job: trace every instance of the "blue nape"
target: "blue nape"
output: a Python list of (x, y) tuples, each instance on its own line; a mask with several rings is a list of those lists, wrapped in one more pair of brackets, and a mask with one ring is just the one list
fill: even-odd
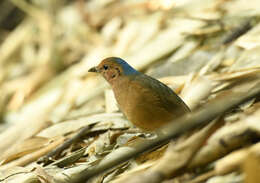
[(139, 72), (129, 65), (127, 62), (120, 58), (116, 57), (115, 56), (113, 60), (117, 63), (120, 64), (123, 70), (125, 76), (126, 75), (133, 75), (141, 73)]

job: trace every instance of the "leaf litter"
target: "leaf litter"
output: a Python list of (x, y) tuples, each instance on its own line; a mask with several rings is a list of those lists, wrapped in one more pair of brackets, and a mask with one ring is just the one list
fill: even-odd
[[(259, 81), (260, 73), (259, 1), (255, 0), (249, 3), (244, 0), (230, 1), (216, 0), (197, 1), (191, 0), (173, 2), (166, 0), (117, 1), (113, 0), (91, 1), (37, 1), (13, 0), (1, 2), (12, 9), (6, 9), (8, 14), (13, 9), (24, 14), (19, 22), (6, 18), (0, 20), (1, 35), (0, 44), (0, 132), (0, 162), (0, 181), (8, 182), (66, 182), (79, 174), (84, 169), (103, 165), (107, 160), (115, 159), (133, 150), (137, 142), (157, 138), (152, 134), (147, 134), (137, 129), (127, 121), (118, 108), (111, 89), (101, 77), (87, 72), (89, 68), (97, 64), (103, 57), (114, 56), (122, 57), (137, 69), (161, 80), (178, 93), (193, 111), (219, 96), (233, 93), (237, 91), (248, 92), (253, 85)], [(258, 151), (260, 135), (259, 118), (259, 98), (256, 97), (220, 116), (213, 125), (197, 129), (172, 140), (169, 145), (164, 144), (93, 178), (88, 182), (191, 182), (206, 182), (210, 183), (223, 182), (257, 182), (259, 175), (252, 173), (260, 168)], [(85, 127), (95, 124), (85, 135), (51, 158), (52, 163), (47, 166), (38, 165), (37, 161), (77, 134)], [(4, 27), (3, 21), (12, 24), (12, 29)]]

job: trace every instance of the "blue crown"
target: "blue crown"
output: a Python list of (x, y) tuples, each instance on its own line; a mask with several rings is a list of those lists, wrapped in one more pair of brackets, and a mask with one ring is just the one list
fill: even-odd
[(130, 75), (139, 74), (139, 72), (129, 65), (127, 62), (120, 58), (116, 57), (111, 57), (111, 59), (117, 63), (122, 67), (124, 74), (125, 75)]

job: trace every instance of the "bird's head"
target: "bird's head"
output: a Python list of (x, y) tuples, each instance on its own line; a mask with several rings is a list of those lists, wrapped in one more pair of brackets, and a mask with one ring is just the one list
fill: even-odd
[(116, 57), (110, 57), (101, 61), (101, 63), (97, 66), (90, 69), (89, 68), (89, 72), (94, 72), (101, 73), (101, 74), (107, 81), (111, 83), (111, 82), (115, 81), (118, 77), (122, 76), (135, 75), (139, 73), (138, 71), (137, 71), (127, 63), (127, 62), (120, 58)]

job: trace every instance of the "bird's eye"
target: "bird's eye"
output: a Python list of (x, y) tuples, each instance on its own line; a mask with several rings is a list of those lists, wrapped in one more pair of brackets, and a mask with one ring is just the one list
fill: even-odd
[(103, 66), (104, 70), (107, 70), (109, 68), (107, 67), (109, 66), (105, 65)]

